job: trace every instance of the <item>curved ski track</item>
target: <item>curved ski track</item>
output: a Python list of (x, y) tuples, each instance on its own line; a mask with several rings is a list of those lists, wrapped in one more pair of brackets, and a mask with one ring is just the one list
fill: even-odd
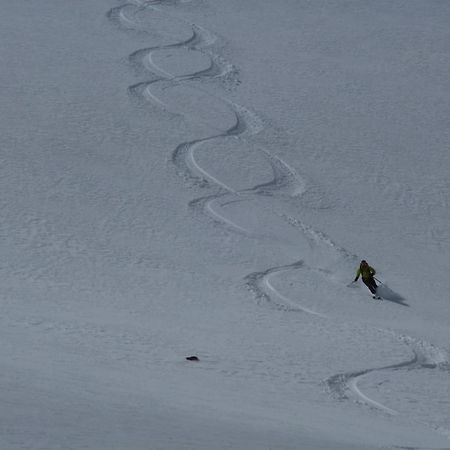
[[(273, 175), (273, 180), (249, 189), (236, 190), (211, 174), (196, 161), (195, 152), (205, 143), (226, 138), (232, 138), (244, 141), (262, 130), (263, 126), (258, 117), (247, 109), (224, 98), (219, 98), (235, 113), (235, 124), (225, 132), (214, 134), (210, 136), (180, 143), (171, 154), (170, 160), (176, 168), (178, 175), (191, 185), (197, 187), (216, 186), (219, 190), (218, 194), (209, 195), (192, 200), (189, 205), (194, 211), (200, 211), (216, 222), (236, 232), (255, 237), (254, 233), (234, 222), (223, 212), (222, 207), (233, 202), (250, 201), (258, 196), (300, 196), (306, 189), (304, 180), (282, 160), (263, 149), (259, 150), (270, 165)], [(239, 84), (237, 69), (209, 48), (215, 41), (215, 35), (193, 23), (191, 36), (183, 41), (165, 45), (157, 45), (137, 50), (129, 56), (129, 61), (139, 73), (146, 73), (152, 79), (132, 85), (128, 88), (130, 95), (150, 101), (164, 109), (166, 104), (151, 92), (154, 83), (177, 84), (197, 79), (217, 79), (226, 84)], [(380, 330), (391, 335), (405, 344), (411, 349), (411, 358), (396, 364), (337, 374), (324, 381), (335, 398), (342, 400), (352, 397), (369, 407), (390, 415), (397, 415), (398, 412), (366, 396), (358, 387), (358, 382), (370, 373), (384, 371), (436, 368), (450, 372), (450, 362), (445, 352), (432, 345), (408, 336), (401, 336), (387, 330)], [(273, 305), (278, 309), (291, 312), (295, 311), (310, 314), (319, 318), (329, 320), (329, 316), (301, 305), (278, 291), (271, 282), (272, 278), (283, 272), (304, 269), (322, 271), (309, 266), (302, 260), (287, 265), (270, 268), (262, 272), (254, 272), (244, 278), (245, 284), (259, 302), (263, 300)], [(208, 68), (176, 76), (154, 63), (153, 53), (170, 49), (183, 49), (200, 52), (211, 60)], [(134, 18), (138, 12), (147, 9), (158, 10), (156, 6), (163, 3), (175, 5), (181, 1), (174, 0), (152, 0), (142, 1), (136, 0), (111, 9), (107, 14), (108, 18), (126, 30), (134, 30)], [(333, 243), (328, 237), (297, 219), (285, 215), (286, 221), (293, 226), (299, 228), (314, 246), (320, 244), (327, 246), (343, 256), (356, 260), (355, 256)], [(395, 447), (407, 449), (412, 447)]]
[[(359, 380), (370, 373), (390, 370), (409, 369), (437, 369), (449, 371), (449, 365), (448, 358), (444, 352), (431, 344), (413, 338), (409, 336), (400, 336), (393, 334), (394, 337), (410, 347), (412, 354), (411, 358), (396, 364), (334, 375), (325, 381), (333, 395), (339, 399), (349, 399), (348, 395), (356, 396), (357, 400), (362, 402), (371, 407), (385, 412), (390, 415), (398, 415), (398, 412), (368, 397), (359, 390), (358, 385)], [(385, 332), (387, 330), (379, 330)]]
[(293, 301), (278, 291), (271, 283), (271, 278), (277, 274), (282, 272), (295, 270), (303, 268), (305, 264), (303, 260), (287, 265), (278, 267), (274, 267), (262, 272), (255, 272), (246, 276), (245, 278), (246, 284), (250, 291), (252, 291), (258, 300), (264, 300), (275, 304), (278, 309), (289, 311), (299, 311), (320, 317), (326, 318), (327, 316), (321, 313), (315, 311)]

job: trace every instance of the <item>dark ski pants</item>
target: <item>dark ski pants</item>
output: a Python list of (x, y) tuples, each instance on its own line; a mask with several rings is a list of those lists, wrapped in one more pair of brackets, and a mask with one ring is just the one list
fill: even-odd
[(362, 280), (367, 287), (368, 287), (372, 294), (376, 295), (377, 287), (378, 287), (373, 277), (365, 279), (363, 278)]

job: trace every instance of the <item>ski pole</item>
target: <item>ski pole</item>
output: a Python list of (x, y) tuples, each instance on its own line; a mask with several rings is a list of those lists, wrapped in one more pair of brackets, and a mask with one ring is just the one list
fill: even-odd
[(382, 281), (375, 277), (372, 277), (381, 284), (384, 284)]

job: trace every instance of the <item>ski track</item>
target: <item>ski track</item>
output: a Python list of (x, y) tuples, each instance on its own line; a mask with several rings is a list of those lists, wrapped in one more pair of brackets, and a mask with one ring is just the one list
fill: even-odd
[[(359, 390), (358, 383), (360, 379), (371, 373), (375, 372), (404, 369), (432, 369), (439, 368), (446, 371), (447, 359), (443, 353), (438, 349), (430, 344), (417, 340), (408, 336), (394, 336), (399, 340), (409, 346), (412, 351), (412, 357), (409, 359), (396, 364), (386, 366), (339, 374), (332, 376), (325, 381), (331, 391), (338, 399), (348, 399), (348, 394), (355, 396), (361, 401), (369, 406), (385, 412), (391, 415), (398, 415), (398, 412), (368, 397)], [(379, 330), (384, 332), (386, 330)]]
[(246, 286), (255, 295), (258, 300), (264, 300), (276, 305), (278, 309), (292, 312), (297, 311), (305, 312), (312, 315), (320, 317), (327, 317), (326, 315), (303, 306), (280, 293), (271, 283), (271, 278), (277, 274), (283, 272), (301, 269), (305, 267), (305, 261), (301, 260), (291, 264), (277, 267), (274, 267), (262, 272), (255, 272), (250, 274), (245, 277)]
[[(273, 175), (272, 180), (248, 189), (236, 190), (211, 174), (196, 161), (195, 153), (203, 144), (232, 137), (245, 142), (264, 128), (258, 116), (247, 109), (224, 98), (220, 98), (235, 114), (235, 124), (226, 131), (195, 140), (180, 143), (171, 154), (170, 161), (175, 167), (178, 175), (191, 185), (197, 187), (217, 187), (220, 192), (190, 201), (189, 206), (193, 211), (198, 211), (227, 228), (250, 237), (257, 237), (254, 233), (227, 217), (223, 207), (236, 202), (253, 200), (259, 196), (301, 196), (306, 190), (306, 183), (287, 163), (264, 149), (259, 150), (270, 165)], [(154, 83), (165, 83), (169, 86), (198, 79), (203, 80), (220, 80), (224, 84), (239, 84), (237, 69), (209, 48), (216, 40), (214, 34), (197, 25), (191, 24), (191, 35), (188, 39), (170, 44), (152, 46), (138, 50), (129, 55), (129, 61), (138, 73), (144, 73), (152, 79), (129, 86), (128, 91), (131, 96), (149, 101), (161, 108), (167, 109), (166, 104), (151, 91)], [(396, 416), (398, 412), (365, 395), (359, 388), (358, 384), (361, 379), (375, 372), (405, 370), (437, 369), (450, 372), (450, 361), (445, 351), (423, 341), (386, 330), (379, 330), (404, 343), (411, 351), (411, 358), (395, 364), (335, 374), (324, 381), (332, 395), (339, 400), (349, 400), (351, 396), (357, 402), (389, 415)], [(264, 271), (252, 273), (244, 277), (245, 285), (254, 295), (258, 303), (265, 302), (283, 311), (305, 313), (326, 320), (336, 320), (326, 314), (313, 310), (286, 296), (274, 287), (271, 280), (283, 272), (309, 269), (326, 272), (322, 269), (309, 266), (301, 260), (290, 264), (270, 268)], [(172, 49), (184, 49), (201, 53), (211, 60), (208, 68), (176, 76), (167, 71), (154, 61), (154, 53)], [(157, 5), (164, 4), (177, 5), (180, 1), (174, 0), (136, 0), (111, 9), (106, 16), (124, 29), (135, 31), (135, 14), (148, 8), (158, 11)], [(356, 257), (337, 245), (325, 235), (296, 218), (285, 215), (284, 219), (291, 225), (299, 229), (308, 239), (312, 247), (325, 246), (344, 259), (357, 261)], [(414, 447), (394, 447), (401, 449), (419, 450)], [(448, 434), (448, 430), (440, 430)], [(189, 0), (181, 1), (186, 4)]]

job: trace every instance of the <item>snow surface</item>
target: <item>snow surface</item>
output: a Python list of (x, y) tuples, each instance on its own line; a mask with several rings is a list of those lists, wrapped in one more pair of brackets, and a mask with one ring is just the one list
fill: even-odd
[[(2, 4), (1, 27), (0, 187), (1, 191), (0, 449), (185, 450), (259, 449), (450, 449), (450, 304), (447, 286), (450, 263), (450, 2), (437, 0), (276, 0), (123, 0), (16, 0)], [(367, 259), (383, 282), (384, 302), (373, 301), (363, 284), (350, 284), (360, 259)], [(195, 354), (199, 362), (185, 360)]]

